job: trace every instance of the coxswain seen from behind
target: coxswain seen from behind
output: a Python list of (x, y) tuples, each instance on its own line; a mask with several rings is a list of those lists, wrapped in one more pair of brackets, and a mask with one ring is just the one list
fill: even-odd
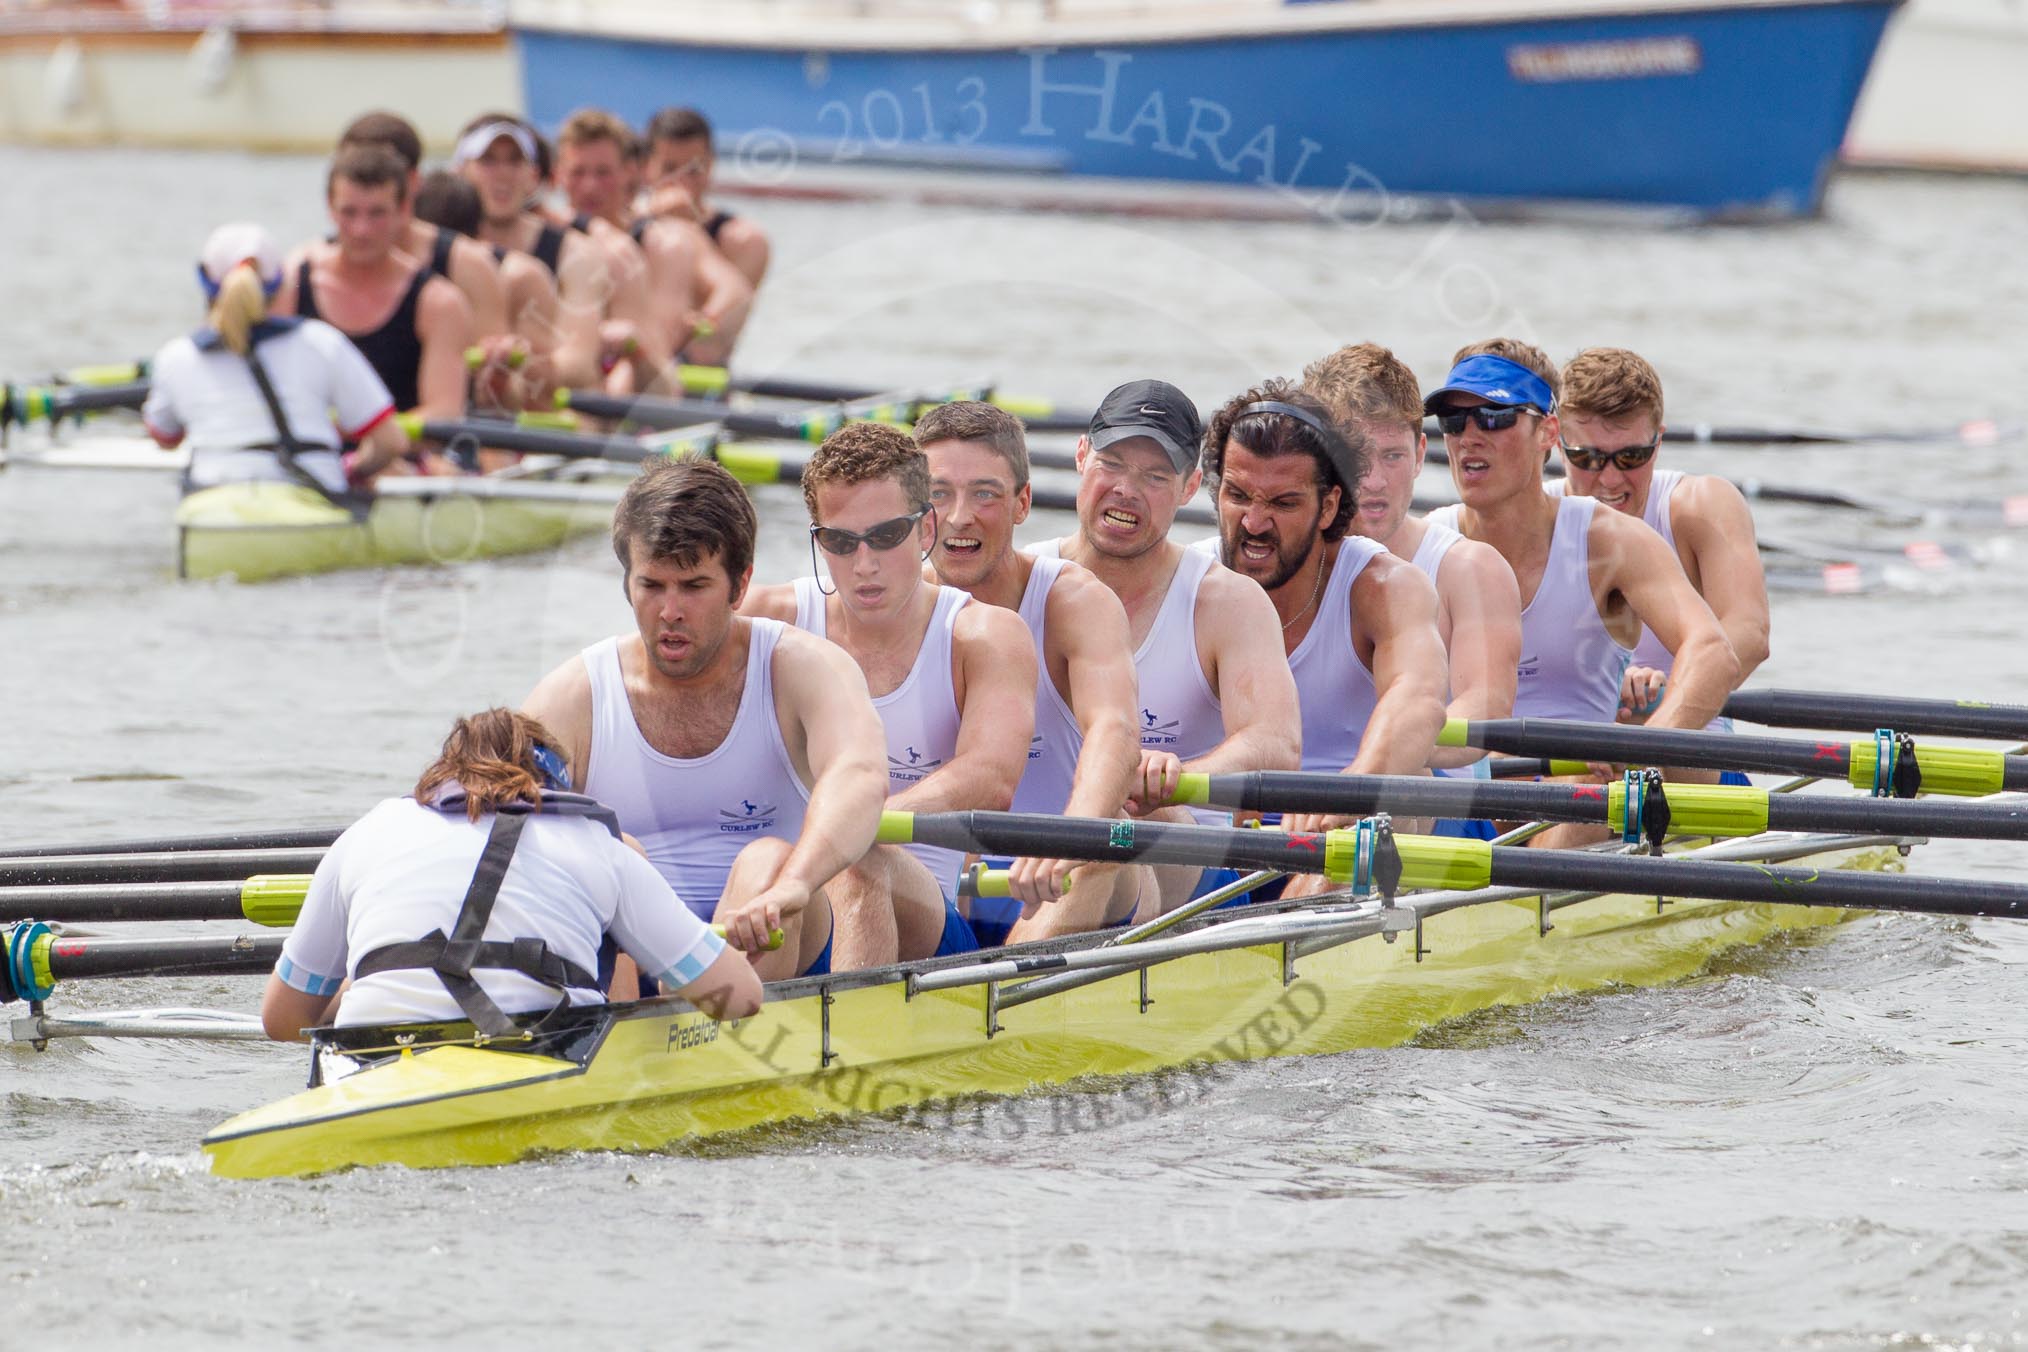
[(262, 1000), (262, 1021), (270, 1037), (286, 1040), (332, 1017), (340, 1024), (470, 1019), (480, 1033), (500, 1037), (513, 1016), (602, 1001), (596, 973), (601, 943), (607, 934), (646, 971), (715, 1019), (740, 1018), (756, 1013), (764, 997), (750, 965), (675, 898), (659, 873), (621, 835), (609, 809), (569, 791), (568, 773), (547, 729), (521, 714), (494, 709), (460, 720), (410, 795), (385, 801), (341, 835), (320, 863)]
[[(166, 343), (150, 363), (151, 389), (142, 413), (150, 434), (163, 446), (190, 445), (186, 487), (197, 490), (232, 482), (253, 481), (304, 484), (329, 497), (369, 483), (380, 471), (398, 463), (408, 444), (385, 385), (345, 335), (321, 321), (270, 317), (267, 303), (283, 281), (278, 248), (264, 229), (253, 224), (230, 224), (215, 229), (204, 246), (197, 272), (209, 302), (206, 327)], [(288, 426), (285, 438), (251, 365), (255, 352)], [(349, 468), (340, 459), (344, 441), (358, 444)]]

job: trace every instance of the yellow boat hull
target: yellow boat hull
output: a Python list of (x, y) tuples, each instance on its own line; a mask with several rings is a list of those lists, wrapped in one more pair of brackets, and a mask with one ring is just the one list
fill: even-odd
[[(1666, 983), (1697, 973), (1719, 952), (1785, 931), (1835, 924), (1849, 913), (1829, 908), (1599, 896), (1546, 911), (1538, 898), (1479, 903), (1434, 914), (1393, 942), (1369, 932), (1312, 952), (1278, 942), (1194, 954), (1003, 1008), (1012, 982), (915, 993), (892, 972), (784, 982), (757, 1017), (719, 1026), (674, 999), (610, 1007), (575, 1059), (451, 1045), (412, 1051), (221, 1124), (203, 1142), (217, 1174), (242, 1177), (301, 1175), (372, 1163), (429, 1167), (507, 1163), (541, 1151), (639, 1150), (777, 1123), (942, 1105), (973, 1094), (1009, 1095), (1089, 1076), (1126, 1076), (1181, 1069), (1189, 1082), (1210, 1078), (1224, 1062), (1398, 1045), (1438, 1022), (1476, 1011), (1610, 986)], [(1838, 860), (1849, 867), (1891, 867), (1896, 852), (1885, 848)]]
[(443, 479), (402, 484), (429, 492), (383, 492), (361, 522), (304, 486), (274, 482), (236, 483), (198, 490), (183, 497), (177, 511), (179, 575), (197, 580), (231, 575), (244, 582), (351, 569), (450, 563), (551, 549), (577, 534), (605, 528), (610, 520), (610, 502), (596, 503), (579, 496), (537, 497), (493, 496), (467, 486), (474, 481)]

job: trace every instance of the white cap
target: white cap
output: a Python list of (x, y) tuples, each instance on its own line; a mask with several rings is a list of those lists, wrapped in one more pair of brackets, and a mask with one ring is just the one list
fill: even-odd
[(242, 262), (253, 262), (264, 285), (279, 283), (281, 275), (281, 255), (271, 235), (259, 224), (240, 222), (219, 226), (207, 239), (200, 258), (200, 267), (213, 284), (222, 283), (228, 273)]
[(451, 162), (453, 167), (460, 167), (482, 157), (495, 141), (504, 137), (511, 140), (530, 164), (538, 163), (537, 147), (534, 138), (526, 128), (512, 121), (496, 120), (482, 124), (460, 138), (454, 149)]

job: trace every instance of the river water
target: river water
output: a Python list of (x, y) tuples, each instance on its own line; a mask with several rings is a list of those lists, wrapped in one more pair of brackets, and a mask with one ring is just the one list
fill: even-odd
[[(1891, 916), (1742, 952), (1673, 987), (1568, 998), (1448, 1024), (1405, 1048), (1234, 1067), (1218, 1091), (1152, 1114), (1113, 1090), (1035, 1095), (941, 1125), (881, 1120), (784, 1131), (727, 1147), (428, 1174), (375, 1169), (302, 1182), (214, 1181), (194, 1147), (209, 1125), (299, 1084), (298, 1054), (269, 1046), (60, 1041), (43, 1054), (0, 1042), (0, 1346), (182, 1347), (674, 1339), (701, 1348), (780, 1340), (866, 1347), (908, 1339), (982, 1346), (1997, 1348), (2028, 1346), (2028, 927)], [(1432, 379), (1458, 344), (1498, 331), (1536, 338), (1559, 358), (1595, 342), (1635, 346), (1659, 365), (1678, 422), (1945, 429), (1977, 415), (2017, 416), (2028, 333), (2028, 184), (1848, 178), (1819, 222), (1718, 231), (1437, 221), (1393, 227), (1121, 221), (869, 205), (766, 205), (778, 261), (744, 351), (748, 366), (898, 384), (997, 376), (1003, 389), (1087, 402), (1131, 375), (1172, 378), (1206, 405), (1347, 340), (1382, 339)], [(0, 474), (0, 841), (24, 843), (344, 820), (410, 783), (455, 713), (518, 699), (553, 664), (629, 622), (609, 548), (594, 534), (549, 557), (246, 587), (173, 581), (170, 475), (19, 468)], [(211, 224), (248, 216), (293, 239), (321, 228), (318, 163), (238, 156), (0, 150), (0, 372), (13, 379), (145, 353), (196, 318), (190, 259)], [(1958, 567), (1929, 573), (1897, 561), (1875, 593), (1779, 596), (1765, 684), (2028, 702), (2028, 563), (1992, 531), (1767, 507), (1763, 532), (1843, 550), (1927, 539), (1962, 548)], [(2018, 445), (1668, 451), (1675, 464), (1868, 493), (1954, 500), (2028, 491)], [(59, 1010), (176, 1003), (251, 1010), (256, 983), (222, 978), (66, 986)], [(807, 568), (793, 492), (762, 490), (764, 578)], [(1939, 843), (1917, 853), (1914, 872), (2020, 878), (2022, 848)]]

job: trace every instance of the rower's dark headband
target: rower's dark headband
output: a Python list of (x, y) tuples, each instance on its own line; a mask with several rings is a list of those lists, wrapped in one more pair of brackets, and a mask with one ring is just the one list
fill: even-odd
[(1348, 447), (1342, 434), (1314, 414), (1298, 406), (1280, 401), (1266, 400), (1246, 404), (1236, 412), (1235, 421), (1257, 414), (1273, 414), (1292, 418), (1314, 430), (1323, 444), (1339, 483), (1348, 494), (1355, 492), (1357, 487)]

